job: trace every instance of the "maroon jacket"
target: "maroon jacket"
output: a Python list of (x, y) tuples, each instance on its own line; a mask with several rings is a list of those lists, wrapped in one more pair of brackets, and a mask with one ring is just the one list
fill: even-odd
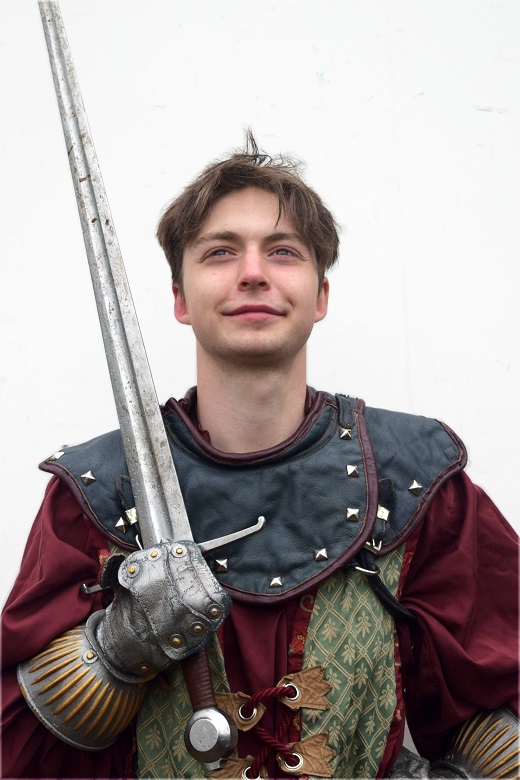
[[(417, 628), (398, 625), (405, 688), (406, 716), (419, 752), (431, 759), (441, 756), (455, 727), (481, 708), (516, 707), (518, 619), (517, 537), (491, 500), (461, 472), (440, 487), (423, 520), (406, 542), (400, 601), (420, 618)], [(36, 654), (51, 640), (73, 626), (85, 622), (90, 613), (105, 606), (102, 595), (84, 597), (79, 589), (82, 582), (93, 582), (107, 553), (106, 541), (83, 516), (77, 502), (65, 485), (53, 478), (29, 537), (21, 569), (3, 613), (2, 653), (3, 675), (2, 777), (106, 778), (131, 777), (135, 738), (129, 728), (111, 748), (97, 752), (80, 751), (65, 744), (47, 731), (25, 704), (16, 680), (16, 663)], [(231, 690), (255, 691), (272, 683), (273, 668), (279, 680), (287, 667), (287, 641), (297, 606), (291, 603), (260, 608), (235, 604), (221, 634)], [(401, 728), (394, 728), (379, 772), (388, 771), (401, 744)], [(252, 644), (251, 635), (263, 639)]]

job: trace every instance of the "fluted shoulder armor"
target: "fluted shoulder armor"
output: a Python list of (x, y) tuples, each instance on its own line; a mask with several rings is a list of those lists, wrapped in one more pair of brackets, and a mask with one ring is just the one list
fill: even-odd
[[(451, 474), (464, 467), (466, 459), (464, 447), (455, 434), (437, 420), (365, 407), (360, 399), (317, 392), (304, 422), (295, 436), (272, 450), (242, 455), (224, 454), (208, 445), (177, 402), (171, 400), (163, 410), (163, 417), (195, 541), (200, 542), (249, 527), (262, 515), (266, 520), (264, 530), (206, 556), (210, 567), (236, 600), (272, 602), (302, 593), (353, 559), (366, 543), (372, 543), (378, 555), (397, 548), (417, 524), (439, 485)], [(113, 543), (130, 551), (137, 548), (138, 524), (119, 431), (113, 431), (83, 444), (64, 448), (43, 462), (40, 467), (63, 478), (75, 494), (87, 518)]]

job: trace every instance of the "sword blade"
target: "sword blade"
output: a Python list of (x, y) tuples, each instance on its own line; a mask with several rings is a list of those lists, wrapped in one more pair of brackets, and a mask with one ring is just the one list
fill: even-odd
[(177, 540), (193, 538), (167, 438), (112, 219), (58, 3), (47, 0), (40, 0), (40, 9), (68, 155), (113, 391), (143, 544), (146, 548), (163, 539)]

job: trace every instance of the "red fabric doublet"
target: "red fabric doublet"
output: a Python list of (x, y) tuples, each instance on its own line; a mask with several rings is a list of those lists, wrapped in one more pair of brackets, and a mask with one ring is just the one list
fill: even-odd
[[(420, 752), (428, 758), (440, 757), (455, 726), (482, 708), (492, 709), (507, 704), (516, 709), (518, 619), (517, 536), (487, 496), (462, 473), (448, 480), (435, 495), (423, 521), (408, 540), (405, 551), (404, 579), (400, 586), (402, 603), (418, 615), (419, 627), (398, 626), (405, 694), (407, 721)], [(95, 583), (106, 548), (106, 541), (82, 515), (75, 499), (60, 481), (52, 479), (29, 537), (19, 576), (4, 609), (2, 638), (3, 686), (2, 766), (4, 777), (87, 777), (91, 778), (130, 777), (135, 746), (133, 733), (129, 728), (112, 747), (96, 753), (74, 749), (56, 738), (39, 722), (26, 705), (16, 681), (16, 663), (36, 654), (51, 640), (73, 626), (85, 622), (89, 614), (105, 606), (102, 594), (86, 596), (79, 591), (82, 582)], [(312, 594), (280, 606), (262, 607), (234, 603), (231, 615), (220, 632), (231, 689), (251, 694), (276, 684), (285, 674), (300, 669), (303, 645), (312, 603)], [(245, 740), (240, 749), (256, 754), (258, 748)], [(270, 728), (276, 729), (276, 708), (272, 708)]]

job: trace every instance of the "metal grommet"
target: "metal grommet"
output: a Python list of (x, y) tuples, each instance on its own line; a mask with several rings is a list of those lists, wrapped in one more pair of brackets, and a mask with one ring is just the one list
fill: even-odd
[(261, 778), (260, 774), (255, 778), (250, 778), (247, 772), (251, 767), (251, 765), (249, 765), (244, 768), (242, 772), (242, 776), (243, 780), (261, 780)]
[(161, 555), (161, 554), (160, 550), (154, 548), (150, 551), (149, 551), (148, 555), (150, 559), (154, 560), (158, 559)]
[(175, 545), (177, 546), (173, 547), (172, 552), (175, 557), (181, 557), (185, 555), (187, 551), (185, 547), (181, 545)]
[(128, 566), (127, 571), (128, 576), (133, 578), (136, 577), (139, 572), (139, 565), (137, 564), (130, 564), (132, 565)]
[(286, 694), (282, 697), (286, 700), (292, 702), (297, 702), (301, 697), (301, 692), (297, 685), (296, 686), (293, 682), (287, 684), (287, 687), (291, 687), (295, 690), (295, 694), (294, 696), (290, 696)]
[(198, 635), (202, 634), (205, 630), (205, 628), (203, 624), (199, 622), (196, 622), (192, 624), (190, 629), (192, 634), (197, 635)]
[(297, 765), (292, 765), (288, 764), (285, 758), (278, 754), (281, 766), (283, 770), (290, 773), (299, 771), (303, 767), (304, 761), (303, 757), (300, 753), (293, 752), (292, 755), (297, 759)]
[(256, 718), (258, 710), (254, 707), (251, 715), (247, 716), (243, 714), (243, 707), (249, 702), (246, 702), (240, 706), (238, 710), (238, 717), (242, 722), (246, 723), (250, 722)]
[(90, 650), (86, 650), (82, 655), (82, 659), (85, 663), (89, 664), (93, 664), (97, 659), (97, 654)]
[(212, 605), (209, 609), (208, 611), (208, 615), (211, 619), (215, 619), (219, 618), (221, 614), (220, 611), (219, 607), (217, 605)]

